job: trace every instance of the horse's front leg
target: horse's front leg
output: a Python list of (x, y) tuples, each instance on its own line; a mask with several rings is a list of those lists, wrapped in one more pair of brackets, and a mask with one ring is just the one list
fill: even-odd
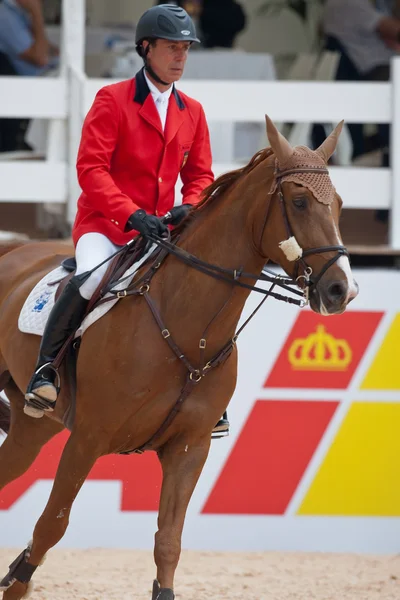
[(68, 526), (70, 512), (75, 498), (101, 451), (95, 437), (89, 432), (80, 432), (80, 434), (72, 433), (64, 448), (48, 503), (43, 513), (36, 524), (33, 535), (33, 539), (29, 546), (10, 566), (9, 572), (0, 582), (0, 591), (4, 591), (3, 600), (20, 600), (27, 594), (29, 583), (34, 572), (41, 563), (49, 549), (55, 545), (63, 536)]
[(155, 536), (154, 556), (157, 569), (157, 579), (154, 583), (152, 600), (174, 600), (173, 589), (174, 576), (180, 557), (182, 532), (187, 508), (191, 497), (208, 455), (210, 443), (210, 433), (205, 438), (192, 444), (188, 437), (187, 441), (182, 437), (180, 441), (176, 439), (159, 453), (159, 457), (163, 471), (163, 479), (158, 520), (158, 530)]

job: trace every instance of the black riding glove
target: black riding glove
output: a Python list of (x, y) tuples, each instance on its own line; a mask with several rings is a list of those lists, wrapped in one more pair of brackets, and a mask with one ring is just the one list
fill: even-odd
[(172, 208), (169, 212), (170, 216), (167, 217), (166, 221), (170, 224), (176, 226), (188, 215), (192, 208), (192, 204), (183, 204)]
[(130, 216), (125, 227), (126, 232), (130, 231), (133, 229), (137, 230), (142, 235), (145, 237), (150, 236), (159, 236), (159, 237), (168, 232), (168, 227), (156, 216), (147, 214), (143, 209), (139, 209)]

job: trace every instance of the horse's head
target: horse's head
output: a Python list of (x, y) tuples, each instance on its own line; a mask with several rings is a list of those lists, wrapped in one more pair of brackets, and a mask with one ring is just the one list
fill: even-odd
[(358, 287), (352, 276), (347, 250), (342, 243), (338, 226), (342, 202), (331, 182), (327, 167), (328, 160), (334, 151), (344, 122), (339, 124), (331, 134), (315, 152), (303, 146), (293, 148), (267, 116), (267, 132), (271, 147), (275, 156), (275, 167), (274, 180), (270, 192), (271, 199), (267, 217), (261, 233), (261, 249), (264, 254), (276, 262), (303, 287), (308, 286), (310, 305), (314, 311), (325, 315), (342, 313), (350, 301), (355, 298), (358, 292)]

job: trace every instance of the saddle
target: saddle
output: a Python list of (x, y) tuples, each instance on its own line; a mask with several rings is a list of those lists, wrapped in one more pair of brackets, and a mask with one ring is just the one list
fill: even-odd
[(74, 257), (68, 257), (61, 262), (61, 266), (69, 273), (74, 273), (76, 270), (77, 265), (76, 264), (76, 258)]

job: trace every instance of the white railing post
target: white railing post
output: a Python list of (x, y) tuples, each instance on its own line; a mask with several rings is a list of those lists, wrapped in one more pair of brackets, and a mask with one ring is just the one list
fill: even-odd
[(77, 178), (76, 165), (77, 154), (80, 141), (83, 117), (83, 109), (82, 111), (85, 81), (85, 75), (77, 71), (73, 68), (70, 68), (69, 75), (69, 103), (70, 107), (68, 137), (68, 187), (67, 210), (67, 219), (68, 223), (72, 224), (75, 218), (77, 201), (81, 191)]
[(73, 222), (76, 211), (76, 204), (80, 191), (76, 173), (76, 157), (79, 144), (82, 122), (82, 110), (83, 90), (85, 78), (84, 72), (85, 56), (85, 32), (86, 4), (85, 0), (63, 0), (63, 19), (64, 35), (63, 35), (65, 62), (69, 84), (68, 105), (68, 142), (67, 160), (68, 164), (67, 175), (68, 179), (67, 186), (67, 211), (66, 216), (69, 223)]
[(393, 250), (400, 250), (400, 58), (397, 57), (392, 60), (391, 68), (392, 88), (392, 117), (390, 137), (390, 158), (392, 182), (391, 197), (390, 226), (390, 245)]

